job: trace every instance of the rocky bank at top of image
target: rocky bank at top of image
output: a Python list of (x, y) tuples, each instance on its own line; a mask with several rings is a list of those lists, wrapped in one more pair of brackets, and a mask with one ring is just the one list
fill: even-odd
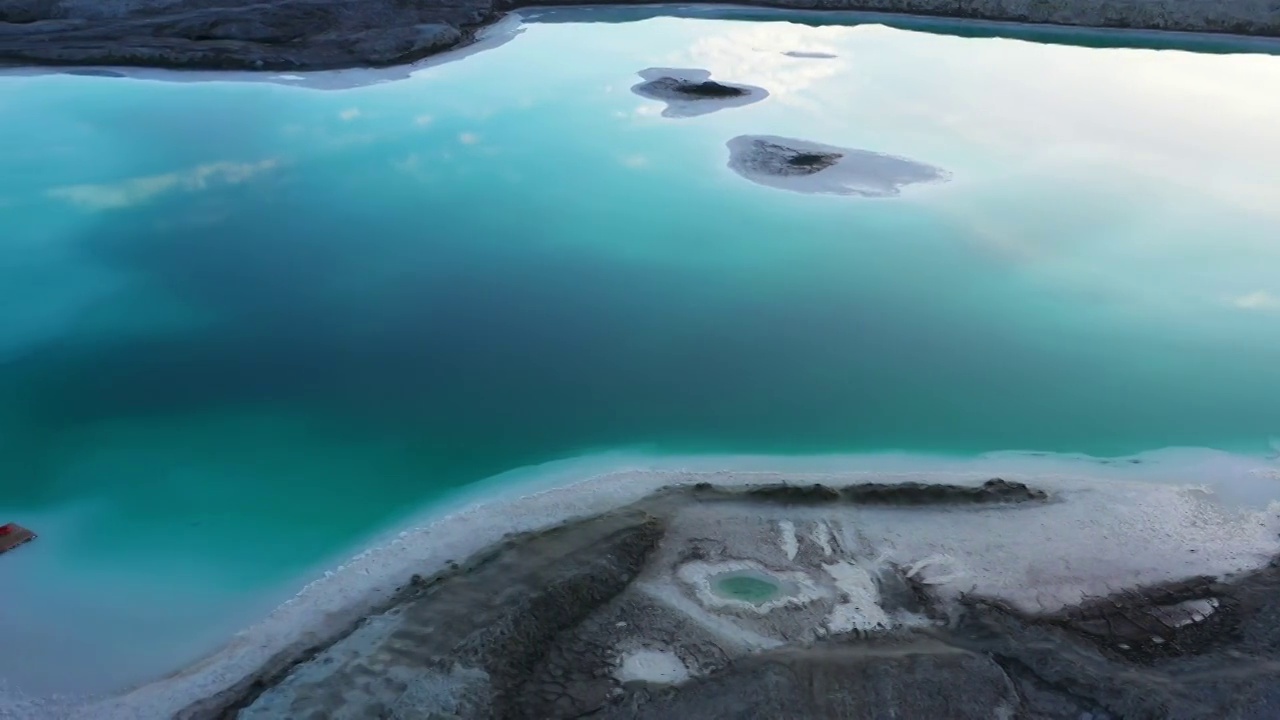
[(1030, 719), (1271, 720), (1280, 716), (1280, 569), (1274, 512), (1226, 511), (1190, 489), (1159, 486), (1040, 488), (994, 478), (982, 484), (862, 483), (849, 486), (782, 484), (729, 487), (700, 482), (668, 488), (619, 510), (546, 530), (517, 535), (438, 576), (413, 578), (390, 606), (362, 620), (334, 643), (280, 658), (239, 684), (178, 713), (184, 719), (322, 717), (580, 718), (879, 718), (891, 713), (902, 720)]
[[(359, 0), (274, 0), (264, 3), (253, 0), (1, 0), (0, 5), (0, 63), (23, 65), (119, 65), (210, 69), (301, 70), (403, 64), (469, 42), (474, 30), (519, 7), (566, 3), (535, 0)], [(932, 0), (839, 0), (822, 4), (823, 9), (873, 11), (1030, 23), (1280, 36), (1280, 15), (1267, 0), (1233, 0), (1225, 3), (1196, 0), (1076, 0), (1069, 3), (1032, 0), (981, 0), (960, 5)], [(792, 0), (764, 0), (756, 4), (793, 9), (812, 9), (813, 5)]]

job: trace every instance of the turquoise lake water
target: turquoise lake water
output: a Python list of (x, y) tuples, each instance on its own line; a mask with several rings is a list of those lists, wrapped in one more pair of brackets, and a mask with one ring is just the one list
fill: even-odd
[[(1263, 456), (1280, 427), (1280, 92), (1280, 56), (1086, 48), (853, 26), (659, 18), (625, 24), (531, 24), (507, 44), (397, 80), (336, 91), (288, 86), (295, 80), (182, 82), (61, 75), (0, 77), (0, 129), (10, 141), (0, 165), (0, 515), (39, 531), (39, 541), (0, 559), (0, 647), (0, 676), (25, 692), (104, 691), (171, 669), (267, 611), (318, 569), (467, 484), (514, 468), (620, 448), (659, 454), (912, 452), (964, 456), (1007, 449), (1117, 456), (1186, 445)], [(883, 199), (803, 195), (754, 185), (727, 169), (727, 139), (762, 133), (899, 155), (947, 169), (952, 180)], [(662, 104), (632, 94), (640, 69), (708, 68), (715, 79), (767, 88), (767, 101), (686, 120), (661, 118)]]

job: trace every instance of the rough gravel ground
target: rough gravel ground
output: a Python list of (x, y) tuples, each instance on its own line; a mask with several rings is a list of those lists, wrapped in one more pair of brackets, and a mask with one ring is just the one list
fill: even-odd
[[(472, 30), (496, 19), (501, 12), (523, 6), (586, 3), (575, 0), (279, 0), (264, 3), (251, 0), (0, 0), (0, 63), (23, 65), (123, 65), (185, 68), (298, 70), (402, 64), (445, 50), (467, 41)], [(1090, 26), (1280, 36), (1280, 4), (1273, 0), (1058, 0), (976, 0), (959, 4), (937, 0), (760, 0), (754, 4), (801, 9), (835, 9), (909, 13), (992, 20)]]
[[(1019, 533), (1044, 551), (1015, 555), (998, 541), (1001, 527), (1036, 527), (1052, 513), (1081, 512), (1105, 522), (1106, 508), (1067, 509), (1078, 500), (995, 480), (975, 487), (912, 484), (856, 486), (839, 491), (823, 486), (774, 486), (729, 492), (698, 486), (664, 491), (628, 508), (545, 531), (516, 536), (436, 578), (415, 578), (389, 608), (362, 621), (338, 642), (267, 670), (178, 714), (184, 720), (223, 718), (572, 718), (785, 718), (938, 720), (1110, 720), (1273, 720), (1280, 715), (1280, 563), (1220, 579), (1196, 576), (1128, 587), (1110, 575), (1105, 550), (1040, 543)], [(1083, 593), (1029, 595), (1019, 590), (1048, 567), (1070, 564), (1076, 551), (1098, 555), (1097, 577), (1075, 576)], [(745, 566), (777, 580), (781, 595), (764, 602), (717, 595), (716, 574)], [(912, 543), (930, 543), (949, 555), (938, 559)], [(910, 539), (885, 530), (904, 523), (915, 528)]]

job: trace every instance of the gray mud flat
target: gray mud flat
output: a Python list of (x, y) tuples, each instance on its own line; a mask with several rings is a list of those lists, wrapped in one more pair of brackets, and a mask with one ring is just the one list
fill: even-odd
[[(1280, 716), (1280, 563), (1223, 579), (1198, 576), (1080, 596), (1075, 603), (1044, 602), (1034, 611), (990, 592), (954, 592), (922, 563), (902, 567), (890, 561), (876, 525), (910, 523), (913, 515), (960, 524), (1049, 513), (1064, 500), (1022, 483), (994, 479), (976, 487), (939, 484), (765, 485), (729, 489), (702, 484), (671, 487), (623, 509), (546, 530), (514, 536), (434, 578), (414, 577), (390, 604), (360, 621), (334, 643), (279, 659), (234, 687), (178, 713), (183, 720), (226, 718), (352, 719), (357, 718), (700, 718), (899, 718), (903, 720), (1274, 719)], [(736, 588), (771, 584), (776, 593), (735, 595)], [(750, 576), (747, 586), (724, 580)]]
[[(301, 70), (403, 64), (467, 43), (476, 28), (493, 22), (506, 12), (529, 6), (590, 3), (529, 0), (260, 0), (0, 0), (0, 63), (23, 65), (106, 65), (212, 69)], [(997, 21), (1280, 37), (1280, 13), (1272, 0), (1073, 0), (1066, 2), (1035, 0), (977, 0), (960, 4), (928, 0), (836, 0), (820, 3), (821, 9), (903, 13)], [(761, 0), (751, 4), (809, 11), (818, 6), (798, 0)]]

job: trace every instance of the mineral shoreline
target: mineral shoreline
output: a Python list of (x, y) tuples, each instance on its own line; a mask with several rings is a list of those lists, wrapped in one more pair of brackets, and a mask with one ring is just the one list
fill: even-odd
[[(294, 71), (388, 66), (408, 63), (471, 43), (477, 31), (516, 9), (566, 5), (535, 0), (363, 0), (356, 4), (344, 0), (143, 0), (0, 0), (0, 64), (22, 66), (125, 66), (185, 69)], [(1268, 0), (1081, 0), (1047, 3), (1036, 0), (984, 0), (958, 5), (930, 0), (762, 0), (734, 5), (790, 10), (853, 11), (1065, 26), (1280, 37), (1280, 9)], [(599, 4), (571, 2), (567, 5), (581, 6)]]
[[(835, 483), (798, 477), (736, 484), (732, 475), (691, 475), (627, 504), (540, 529), (518, 532), (442, 568), (407, 577), (387, 601), (279, 651), (267, 663), (170, 714), (182, 720), (402, 717), (529, 718), (876, 718), (890, 706), (902, 720), (972, 719), (1067, 720), (1236, 718), (1270, 720), (1280, 715), (1280, 548), (1274, 507), (1261, 515), (1216, 515), (1203, 494), (1191, 489), (989, 479), (962, 482), (876, 479)], [(92, 717), (125, 717), (125, 707)]]
[[(903, 720), (1026, 719), (1273, 719), (1280, 707), (1280, 560), (1225, 580), (1203, 575), (1123, 588), (1060, 605), (1048, 587), (1034, 598), (1001, 597), (998, 590), (947, 591), (952, 568), (936, 572), (937, 559), (904, 566), (872, 555), (877, 514), (1018, 514), (1063, 501), (1048, 491), (997, 478), (974, 487), (924, 483), (790, 484), (730, 488), (704, 483), (668, 488), (620, 510), (512, 537), (429, 579), (415, 575), (388, 605), (349, 626), (331, 643), (285, 653), (235, 686), (177, 712), (181, 720), (270, 719), (277, 717), (425, 717), (537, 719), (667, 717), (842, 717), (872, 720), (888, 706)], [(745, 575), (781, 598), (733, 597), (716, 580)], [(849, 526), (862, 512), (866, 528)]]

